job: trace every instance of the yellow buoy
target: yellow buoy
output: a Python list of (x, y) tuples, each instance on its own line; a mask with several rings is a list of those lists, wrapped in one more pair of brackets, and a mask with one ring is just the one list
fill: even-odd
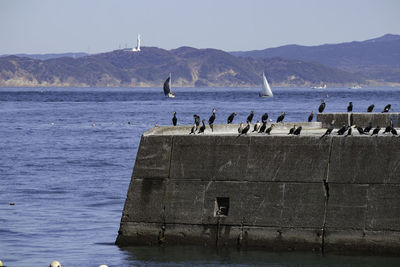
[(50, 263), (50, 267), (61, 267), (61, 265), (58, 261), (54, 261)]

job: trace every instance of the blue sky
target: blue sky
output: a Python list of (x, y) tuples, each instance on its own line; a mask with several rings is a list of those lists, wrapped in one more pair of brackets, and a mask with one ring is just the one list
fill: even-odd
[(332, 1), (320, 0), (282, 1), (240, 0), (170, 0), (166, 1), (144, 0), (139, 1), (105, 0), (0, 0), (0, 54), (24, 53), (101, 52), (135, 46), (137, 33), (142, 34), (142, 45), (171, 49), (183, 46), (190, 46), (198, 48), (214, 48), (229, 51), (261, 49), (289, 44), (314, 45), (354, 41), (360, 41), (377, 37), (387, 33), (400, 34), (400, 0), (336, 0)]

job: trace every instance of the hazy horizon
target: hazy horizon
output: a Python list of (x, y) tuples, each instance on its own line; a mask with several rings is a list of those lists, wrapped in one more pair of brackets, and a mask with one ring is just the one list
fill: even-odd
[(239, 51), (258, 50), (292, 44), (308, 46), (367, 40), (379, 37), (386, 34), (400, 34), (400, 1), (393, 0), (381, 1), (372, 0), (368, 1), (355, 0), (351, 1), (340, 0), (331, 2), (314, 0), (298, 1), (282, 1), (278, 2), (255, 0), (246, 2), (233, 0), (191, 2), (182, 0), (158, 1), (126, 1), (88, 0), (90, 1), (64, 0), (55, 1), (49, 0), (34, 1), (24, 0), (0, 0), (0, 34), (2, 38), (0, 45), (0, 54), (34, 54), (83, 52), (91, 54), (105, 52), (136, 45), (136, 36), (140, 33), (142, 37), (142, 46), (153, 46), (168, 50), (184, 46), (199, 48), (213, 48), (228, 51)]

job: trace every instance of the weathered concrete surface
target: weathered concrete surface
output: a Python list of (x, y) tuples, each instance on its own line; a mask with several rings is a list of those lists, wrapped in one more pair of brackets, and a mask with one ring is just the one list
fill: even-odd
[(350, 114), (353, 114), (353, 123), (364, 128), (371, 122), (373, 127), (379, 126), (382, 127), (386, 127), (390, 122), (391, 119), (395, 128), (400, 127), (400, 113), (317, 113), (317, 122), (321, 122), (324, 129), (329, 126), (332, 120), (335, 120), (335, 125), (334, 123), (335, 128), (340, 128), (345, 124), (349, 124), (350, 118)]
[[(261, 247), (273, 250), (285, 249), (330, 250), (348, 251), (353, 250), (376, 252), (400, 253), (400, 137), (386, 136), (373, 137), (356, 135), (348, 137), (334, 135), (320, 138), (325, 129), (319, 129), (313, 124), (305, 126), (301, 136), (287, 136), (289, 125), (280, 124), (272, 135), (253, 134), (237, 137), (237, 125), (220, 126), (221, 131), (209, 132), (203, 135), (188, 135), (185, 126), (163, 130), (164, 127), (157, 127), (145, 133), (142, 137), (121, 221), (120, 229), (116, 244), (121, 245), (158, 244), (201, 244), (215, 246)], [(229, 199), (229, 207), (227, 216), (216, 215), (220, 198)]]

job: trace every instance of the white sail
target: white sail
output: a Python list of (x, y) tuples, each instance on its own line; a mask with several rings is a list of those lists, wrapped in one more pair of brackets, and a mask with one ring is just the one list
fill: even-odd
[(265, 74), (263, 72), (263, 84), (261, 90), (261, 92), (259, 94), (260, 97), (273, 97), (273, 94), (266, 78)]

